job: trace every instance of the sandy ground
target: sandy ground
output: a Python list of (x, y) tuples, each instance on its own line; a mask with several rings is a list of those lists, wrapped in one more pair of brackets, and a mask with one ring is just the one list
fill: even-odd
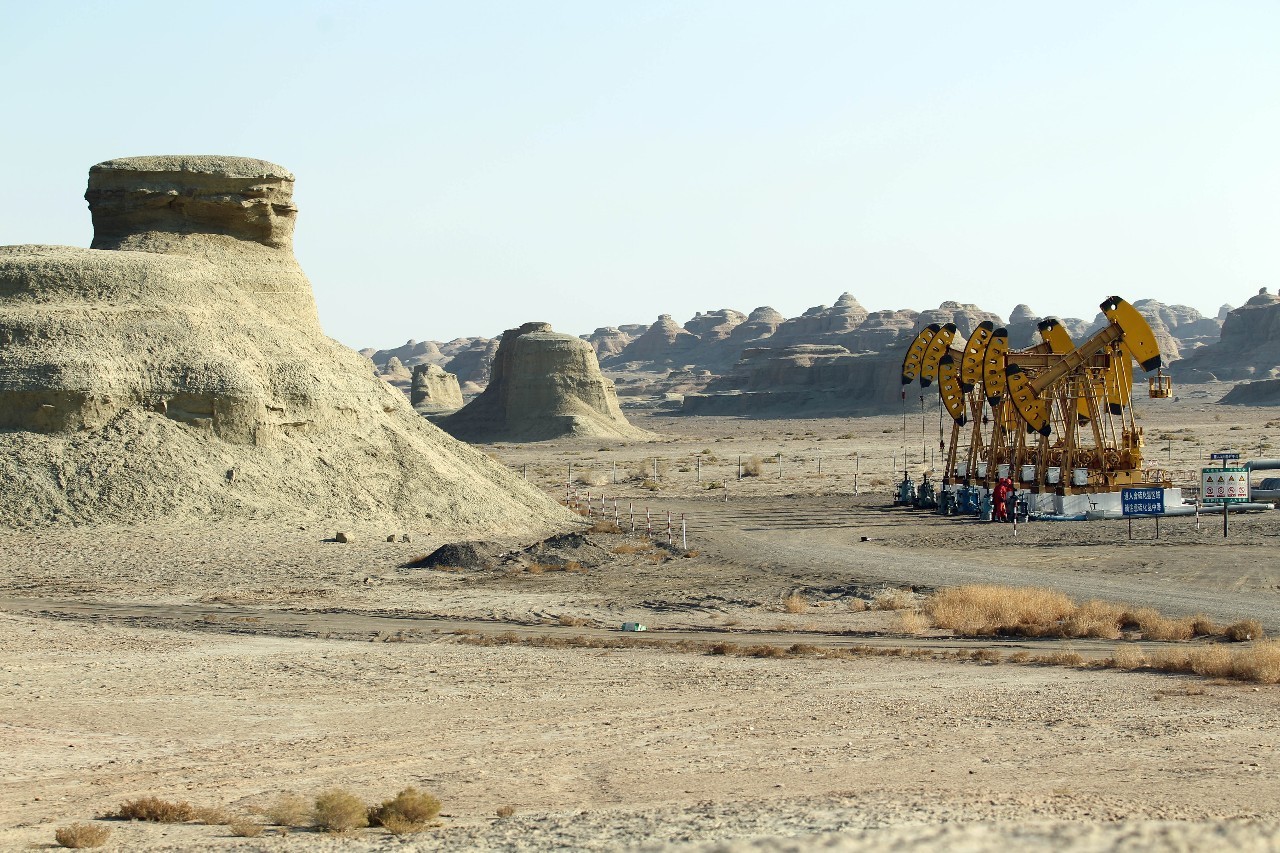
[[(1227, 620), (1251, 616), (1280, 632), (1280, 566), (1271, 558), (1279, 526), (1272, 515), (1232, 518), (1232, 536), (1185, 518), (1162, 523), (1162, 540), (1128, 541), (1124, 523), (1020, 526), (985, 525), (885, 509), (895, 444), (901, 453), (901, 417), (795, 422), (651, 416), (639, 424), (663, 434), (652, 443), (561, 442), (487, 449), (559, 495), (572, 460), (587, 492), (688, 521), (690, 556), (610, 553), (628, 536), (591, 535), (608, 558), (581, 571), (529, 572), (527, 559), (462, 573), (401, 568), (438, 545), (429, 530), (391, 531), (353, 523), (354, 544), (327, 542), (333, 531), (295, 528), (85, 527), (5, 531), (0, 546), (0, 647), (0, 849), (49, 845), (54, 827), (109, 811), (123, 799), (150, 793), (245, 811), (283, 790), (308, 793), (341, 784), (372, 801), (410, 784), (435, 791), (445, 803), (441, 826), (408, 843), (373, 829), (341, 840), (306, 831), (236, 840), (222, 826), (114, 824), (113, 849), (890, 849), (1274, 849), (1280, 842), (1280, 688), (1137, 673), (883, 657), (768, 660), (671, 650), (473, 645), (461, 631), (614, 635), (624, 619), (650, 624), (652, 637), (733, 637), (816, 643), (955, 644), (944, 636), (895, 639), (892, 613), (853, 610), (887, 587), (931, 588), (973, 580), (1056, 586), (1078, 597), (1102, 597)], [(1162, 409), (1143, 407), (1148, 434), (1167, 434), (1172, 466), (1192, 470), (1223, 442), (1265, 447), (1276, 423), (1267, 410), (1225, 409), (1188, 395)], [(736, 479), (736, 456), (774, 453), (783, 448), (783, 476)], [(658, 489), (645, 488), (637, 470), (657, 456)], [(786, 613), (779, 602), (796, 591), (810, 603), (803, 613)], [(1062, 648), (1061, 641), (1034, 641), (1025, 648)]]

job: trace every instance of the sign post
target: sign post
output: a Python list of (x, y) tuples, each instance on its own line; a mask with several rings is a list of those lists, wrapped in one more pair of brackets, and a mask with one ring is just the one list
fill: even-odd
[(1164, 492), (1162, 488), (1126, 488), (1121, 490), (1122, 515), (1128, 519), (1129, 527), (1129, 539), (1132, 540), (1132, 518), (1137, 517), (1147, 517), (1154, 516), (1156, 520), (1156, 538), (1159, 539), (1159, 517), (1165, 512), (1164, 497)]
[(1241, 454), (1232, 452), (1210, 453), (1210, 459), (1220, 462), (1220, 468), (1202, 468), (1202, 499), (1205, 504), (1221, 504), (1223, 511), (1223, 537), (1228, 537), (1228, 506), (1233, 503), (1246, 503), (1249, 499), (1249, 470), (1243, 467), (1227, 467), (1228, 461), (1238, 461)]

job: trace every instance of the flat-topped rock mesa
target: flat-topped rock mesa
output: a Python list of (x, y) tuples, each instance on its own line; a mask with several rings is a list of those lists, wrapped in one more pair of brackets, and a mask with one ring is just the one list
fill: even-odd
[(899, 405), (901, 354), (897, 352), (852, 354), (842, 346), (803, 344), (789, 347), (748, 349), (732, 373), (711, 382), (704, 393), (686, 394), (682, 409), (685, 414), (756, 416), (839, 414), (874, 414), (895, 410)]
[(649, 435), (627, 421), (620, 410), (613, 383), (602, 375), (592, 345), (572, 335), (555, 333), (549, 324), (534, 322), (503, 332), (492, 366), (487, 389), (458, 412), (437, 421), (448, 433), (468, 441), (540, 441), (568, 436), (634, 438)]
[(1280, 297), (1264, 288), (1240, 307), (1230, 311), (1223, 322), (1218, 342), (1197, 348), (1186, 357), (1173, 363), (1169, 371), (1176, 381), (1188, 382), (1260, 380), (1280, 377)]
[(415, 413), (404, 396), (376, 378), (367, 359), (323, 336), (308, 282), (293, 255), (292, 174), (264, 161), (227, 157), (149, 157), (107, 161), (91, 169), (87, 197), (95, 228), (93, 247), (23, 246), (0, 247), (0, 525), (53, 521), (145, 523), (167, 518), (258, 518), (280, 524), (331, 518), (345, 524), (394, 520), (450, 533), (524, 534), (564, 524), (569, 516), (538, 492), (477, 451), (444, 434)]
[(424, 363), (413, 366), (410, 389), (410, 401), (415, 410), (425, 413), (445, 412), (459, 409), (465, 404), (457, 377), (433, 363)]

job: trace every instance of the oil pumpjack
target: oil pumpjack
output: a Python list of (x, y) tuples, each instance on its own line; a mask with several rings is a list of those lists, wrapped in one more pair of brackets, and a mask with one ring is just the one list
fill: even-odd
[[(1119, 509), (1121, 488), (1140, 487), (1171, 489), (1171, 481), (1164, 470), (1143, 467), (1143, 431), (1135, 422), (1132, 397), (1134, 361), (1149, 374), (1148, 396), (1167, 399), (1172, 393), (1154, 333), (1142, 315), (1124, 299), (1112, 296), (1100, 305), (1108, 324), (1077, 346), (1061, 323), (1051, 318), (1038, 324), (1039, 343), (1026, 349), (1010, 350), (1007, 331), (987, 321), (979, 324), (968, 338), (957, 341), (957, 326), (930, 324), (910, 343), (900, 371), (903, 387), (917, 381), (924, 389), (937, 382), (942, 405), (953, 420), (937, 502), (941, 511), (976, 513), (999, 479), (1009, 477), (1026, 495), (1030, 513), (1071, 517), (1095, 509)], [(899, 492), (904, 493), (910, 477), (905, 473)], [(1180, 503), (1180, 495), (1168, 495), (1165, 502)]]

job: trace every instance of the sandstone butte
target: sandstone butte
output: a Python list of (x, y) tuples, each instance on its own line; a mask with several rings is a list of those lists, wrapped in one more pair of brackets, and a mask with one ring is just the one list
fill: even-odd
[(86, 195), (95, 231), (91, 248), (27, 245), (0, 248), (0, 523), (95, 522), (141, 523), (164, 519), (258, 519), (278, 524), (323, 519), (355, 523), (394, 520), (451, 534), (524, 535), (563, 525), (570, 517), (550, 500), (480, 452), (449, 437), (415, 413), (405, 396), (374, 377), (369, 361), (322, 334), (310, 285), (291, 249), (297, 209), (292, 200), (294, 176), (278, 165), (255, 159), (217, 156), (160, 156), (111, 160), (91, 167)]
[(504, 332), (492, 363), (491, 378), (485, 391), (456, 413), (438, 420), (442, 427), (456, 437), (470, 441), (541, 441), (567, 436), (586, 437), (641, 438), (650, 434), (630, 424), (621, 413), (613, 383), (602, 375), (592, 344), (572, 335), (555, 333), (549, 324), (533, 322)]

